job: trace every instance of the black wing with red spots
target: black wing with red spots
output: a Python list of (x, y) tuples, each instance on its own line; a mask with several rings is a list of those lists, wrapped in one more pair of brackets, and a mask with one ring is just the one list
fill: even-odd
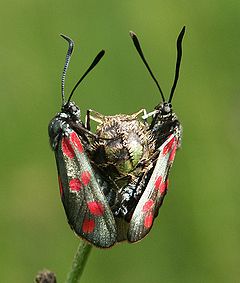
[(115, 243), (117, 238), (115, 221), (106, 199), (97, 181), (96, 175), (91, 166), (87, 155), (79, 137), (75, 131), (71, 130), (68, 135), (63, 136), (60, 140), (58, 148), (55, 152), (58, 169), (61, 196), (68, 220), (69, 224), (76, 233), (78, 235), (96, 246), (104, 248), (110, 247)]
[(168, 185), (168, 176), (169, 170), (174, 160), (175, 155), (178, 144), (178, 138), (176, 134), (171, 134), (166, 140), (159, 148), (159, 156), (156, 164), (145, 190), (140, 199), (133, 213), (130, 223), (128, 233), (128, 241), (135, 242), (140, 240), (148, 234), (152, 226), (154, 219), (157, 215), (160, 207), (166, 194)]
[(146, 180), (140, 179), (141, 183), (137, 189), (143, 188), (144, 190), (130, 220), (130, 224), (128, 234), (128, 240), (131, 242), (135, 242), (142, 239), (150, 230), (154, 220), (162, 203), (167, 190), (168, 181), (167, 180), (169, 172), (175, 156), (176, 150), (180, 145), (181, 133), (181, 126), (175, 114), (172, 110), (172, 104), (171, 104), (179, 76), (180, 66), (182, 55), (182, 42), (185, 32), (185, 25), (180, 32), (177, 39), (177, 56), (174, 79), (170, 94), (168, 101), (166, 101), (160, 86), (146, 60), (136, 34), (130, 31), (130, 34), (136, 49), (149, 73), (156, 85), (162, 97), (162, 102), (156, 106), (155, 111), (143, 116), (146, 118), (153, 116), (150, 128), (151, 133), (155, 142), (156, 149), (159, 153), (156, 164), (152, 172), (152, 175), (146, 174)]
[[(104, 50), (100, 51), (95, 58), (92, 63), (75, 85), (66, 102), (65, 97), (65, 79), (67, 70), (74, 47), (74, 43), (70, 37), (63, 35), (61, 36), (69, 43), (62, 75), (62, 82), (61, 86), (62, 92), (62, 103), (61, 112), (56, 115), (50, 122), (48, 129), (51, 147), (55, 153), (56, 161), (58, 169), (60, 191), (62, 200), (69, 223), (76, 234), (85, 239), (96, 246), (106, 248), (112, 246), (117, 240), (116, 224), (108, 203), (97, 180), (101, 179), (93, 169), (87, 154), (82, 143), (83, 141), (87, 145), (88, 140), (83, 133), (89, 132), (83, 125), (80, 119), (80, 110), (76, 104), (70, 100), (78, 86), (90, 71), (94, 68), (104, 55)], [(79, 133), (74, 131), (75, 127), (80, 128)]]

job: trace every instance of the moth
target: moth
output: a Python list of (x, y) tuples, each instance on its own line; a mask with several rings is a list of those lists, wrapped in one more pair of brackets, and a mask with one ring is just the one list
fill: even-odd
[(69, 44), (62, 76), (62, 104), (61, 111), (49, 122), (48, 131), (50, 140), (50, 144), (55, 154), (58, 174), (60, 193), (62, 201), (69, 224), (75, 233), (95, 245), (101, 247), (107, 247), (113, 245), (116, 241), (116, 228), (113, 214), (109, 208), (107, 200), (102, 192), (102, 189), (105, 185), (105, 181), (101, 181), (97, 173), (93, 168), (87, 152), (91, 150), (91, 147), (88, 136), (93, 134), (86, 129), (80, 118), (80, 109), (71, 99), (74, 92), (79, 84), (85, 77), (96, 65), (104, 55), (104, 50), (100, 51), (90, 66), (76, 84), (71, 92), (67, 101), (65, 101), (65, 95), (64, 90), (66, 73), (74, 46), (74, 42), (69, 37), (61, 35)]

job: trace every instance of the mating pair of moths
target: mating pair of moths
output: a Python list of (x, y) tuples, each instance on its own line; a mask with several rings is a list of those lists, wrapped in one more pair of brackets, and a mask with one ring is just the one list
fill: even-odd
[[(55, 153), (58, 172), (61, 199), (70, 225), (77, 235), (98, 247), (107, 248), (118, 242), (125, 240), (132, 242), (138, 241), (148, 234), (165, 196), (167, 191), (169, 171), (173, 163), (176, 151), (180, 147), (181, 137), (181, 125), (172, 109), (171, 103), (179, 75), (180, 64), (182, 55), (182, 41), (185, 31), (184, 26), (177, 39), (177, 58), (174, 82), (167, 103), (158, 83), (146, 61), (135, 33), (130, 33), (134, 44), (142, 60), (159, 89), (162, 99), (162, 103), (158, 104), (152, 112), (147, 113), (143, 110), (131, 115), (104, 116), (97, 112), (88, 109), (85, 124), (80, 119), (80, 110), (76, 104), (71, 101), (72, 95), (79, 84), (84, 78), (95, 66), (104, 55), (104, 51), (99, 52), (91, 65), (74, 87), (67, 101), (65, 101), (64, 86), (66, 73), (74, 45), (71, 39), (62, 35), (69, 45), (62, 77), (62, 110), (51, 121), (48, 127), (51, 147)], [(95, 134), (90, 129), (90, 119), (99, 123)]]

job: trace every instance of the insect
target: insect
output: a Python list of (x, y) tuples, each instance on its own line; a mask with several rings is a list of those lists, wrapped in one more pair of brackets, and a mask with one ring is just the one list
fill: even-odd
[[(176, 150), (180, 147), (182, 127), (175, 113), (173, 112), (171, 103), (178, 79), (182, 54), (182, 41), (185, 31), (185, 27), (183, 27), (177, 39), (177, 56), (175, 76), (168, 101), (166, 101), (159, 84), (152, 72), (145, 58), (136, 35), (135, 33), (130, 32), (133, 42), (143, 62), (157, 86), (162, 98), (162, 103), (156, 106), (154, 111), (146, 115), (148, 117), (152, 116), (152, 120), (149, 129), (155, 143), (155, 153), (150, 159), (151, 162), (146, 163), (148, 167), (147, 173), (144, 173), (142, 177), (137, 180), (138, 184), (133, 190), (131, 184), (124, 189), (122, 194), (123, 198), (121, 200), (122, 206), (127, 213), (125, 216), (129, 217), (130, 213), (130, 222), (127, 237), (129, 242), (135, 242), (140, 240), (149, 233), (154, 219), (158, 214), (159, 209), (167, 192), (169, 171), (171, 167), (175, 157)], [(133, 203), (137, 203), (135, 208), (132, 204), (130, 205), (134, 207), (133, 211), (124, 205), (124, 203), (129, 203), (129, 199), (134, 199)], [(126, 197), (128, 201), (126, 202)]]
[(98, 122), (96, 133), (98, 137), (93, 143), (94, 152), (91, 158), (105, 174), (107, 174), (109, 178), (115, 181), (118, 188), (122, 187), (130, 182), (133, 176), (139, 175), (142, 170), (138, 164), (143, 160), (147, 160), (153, 153), (153, 146), (150, 141), (152, 138), (150, 133), (148, 130), (148, 124), (140, 119), (140, 115), (146, 114), (145, 108), (131, 115), (121, 114), (110, 116), (105, 116), (93, 110), (89, 110), (89, 119)]
[(68, 221), (72, 229), (80, 236), (94, 245), (101, 247), (108, 247), (112, 245), (116, 242), (117, 235), (114, 217), (110, 209), (106, 198), (101, 190), (109, 185), (98, 174), (93, 168), (87, 152), (91, 151), (91, 145), (88, 137), (94, 135), (86, 129), (80, 119), (80, 110), (76, 104), (71, 101), (72, 96), (77, 87), (84, 78), (96, 65), (104, 55), (104, 50), (100, 51), (87, 70), (75, 85), (67, 101), (65, 101), (64, 87), (66, 73), (74, 47), (74, 43), (68, 36), (61, 35), (69, 44), (62, 76), (62, 105), (61, 110), (50, 122), (48, 129), (50, 140), (50, 144), (55, 154), (57, 166), (60, 191), (61, 197)]

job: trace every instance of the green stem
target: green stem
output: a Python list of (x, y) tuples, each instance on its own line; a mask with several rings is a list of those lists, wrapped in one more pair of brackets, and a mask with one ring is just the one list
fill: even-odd
[(81, 276), (83, 272), (86, 262), (92, 246), (86, 242), (82, 240), (81, 240), (74, 258), (72, 263), (72, 267), (70, 272), (68, 274), (66, 281), (66, 283), (75, 283), (79, 282)]

